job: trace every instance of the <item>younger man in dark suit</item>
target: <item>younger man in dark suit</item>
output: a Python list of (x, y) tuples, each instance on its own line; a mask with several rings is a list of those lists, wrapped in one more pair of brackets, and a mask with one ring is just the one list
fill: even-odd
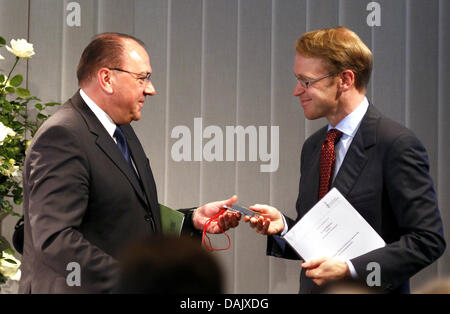
[[(306, 140), (301, 153), (301, 174), (296, 208), (299, 221), (332, 187), (336, 187), (388, 244), (384, 247), (347, 261), (325, 257), (320, 259), (307, 261), (302, 264), (300, 292), (307, 293), (317, 290), (317, 285), (351, 276), (365, 282), (369, 272), (366, 267), (371, 262), (379, 263), (381, 272), (381, 289), (387, 292), (409, 292), (409, 278), (441, 256), (445, 248), (442, 224), (432, 180), (429, 174), (428, 158), (424, 147), (412, 132), (403, 126), (383, 116), (367, 99), (365, 95), (372, 68), (372, 53), (354, 32), (343, 27), (309, 31), (297, 40), (294, 73), (298, 81), (293, 94), (299, 97), (306, 118), (312, 120), (325, 117), (329, 123)], [(297, 255), (278, 235), (284, 235), (296, 222), (282, 215), (276, 208), (266, 205), (255, 205), (250, 208), (261, 213), (260, 219), (244, 217), (258, 233), (269, 235), (267, 253), (279, 257), (298, 259)]]

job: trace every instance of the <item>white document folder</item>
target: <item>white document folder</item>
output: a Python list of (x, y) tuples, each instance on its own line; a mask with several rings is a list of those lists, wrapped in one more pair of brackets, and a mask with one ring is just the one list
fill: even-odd
[(376, 249), (385, 246), (385, 242), (378, 234), (344, 197), (336, 188), (333, 188), (310, 210), (285, 234), (284, 238), (293, 249), (306, 261), (322, 257), (338, 258), (344, 260), (348, 260)]

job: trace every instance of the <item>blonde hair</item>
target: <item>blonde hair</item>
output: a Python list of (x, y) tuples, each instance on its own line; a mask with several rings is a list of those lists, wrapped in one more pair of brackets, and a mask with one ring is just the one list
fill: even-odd
[(296, 41), (296, 52), (304, 57), (319, 58), (325, 61), (330, 73), (337, 74), (347, 69), (352, 71), (355, 75), (355, 87), (360, 91), (365, 90), (369, 81), (372, 69), (373, 60), (372, 53), (369, 49), (354, 32), (344, 27), (338, 27), (312, 31), (304, 34)]

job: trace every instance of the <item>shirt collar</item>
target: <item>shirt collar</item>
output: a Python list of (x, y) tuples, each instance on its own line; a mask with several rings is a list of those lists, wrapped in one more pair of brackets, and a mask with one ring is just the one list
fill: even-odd
[[(365, 114), (366, 114), (369, 104), (369, 102), (365, 96), (363, 100), (358, 106), (358, 107), (349, 114), (337, 124), (335, 128), (337, 129), (347, 136), (354, 137)], [(328, 130), (329, 130), (333, 127), (329, 123)]]
[(112, 138), (116, 128), (116, 124), (114, 122), (107, 113), (102, 110), (81, 88), (80, 91), (80, 95), (85, 102), (101, 123), (107, 131)]

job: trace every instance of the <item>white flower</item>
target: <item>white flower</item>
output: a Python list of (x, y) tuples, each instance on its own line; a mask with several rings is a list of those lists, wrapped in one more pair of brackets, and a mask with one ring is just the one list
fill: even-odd
[(4, 60), (5, 59), (1, 54), (0, 56), (0, 60)]
[(19, 166), (14, 164), (17, 162), (13, 159), (9, 159), (7, 162), (1, 155), (0, 158), (0, 174), (7, 177), (15, 177), (19, 176)]
[[(19, 268), (20, 268), (21, 262), (18, 260), (12, 255), (3, 251), (3, 256), (0, 260), (0, 273), (4, 276), (9, 278), (13, 280), (19, 281), (21, 276), (21, 272)], [(7, 259), (11, 260), (15, 262), (15, 264), (8, 261), (5, 259)]]
[(11, 40), (11, 48), (8, 46), (6, 46), (7, 50), (9, 51), (18, 57), (23, 58), (29, 58), (33, 55), (35, 54), (33, 47), (33, 44), (29, 43), (24, 39), (20, 39), (16, 40), (12, 39), (14, 40)]
[(0, 145), (1, 145), (7, 136), (15, 136), (16, 134), (12, 129), (6, 126), (1, 122), (0, 123)]
[(17, 177), (19, 173), (19, 167), (20, 166), (16, 165), (16, 161), (13, 159), (9, 159), (9, 163), (8, 176), (13, 177)]

